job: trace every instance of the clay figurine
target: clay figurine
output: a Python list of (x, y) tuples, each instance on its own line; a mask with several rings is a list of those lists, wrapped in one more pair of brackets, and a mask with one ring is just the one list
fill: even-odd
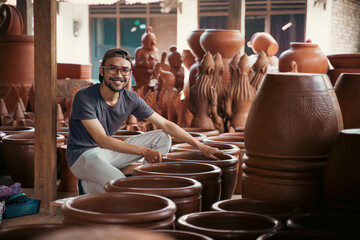
[(184, 83), (184, 68), (182, 65), (182, 59), (181, 54), (177, 51), (177, 47), (175, 45), (171, 45), (173, 46), (170, 46), (170, 52), (168, 56), (168, 61), (170, 65), (171, 69), (171, 71), (174, 75), (176, 80), (175, 87), (179, 92), (183, 89)]
[(266, 55), (263, 51), (261, 51), (256, 61), (252, 66), (251, 68), (255, 73), (255, 75), (253, 77), (250, 82), (253, 87), (257, 90), (258, 90), (263, 80), (265, 74), (266, 74), (269, 63), (268, 59)]

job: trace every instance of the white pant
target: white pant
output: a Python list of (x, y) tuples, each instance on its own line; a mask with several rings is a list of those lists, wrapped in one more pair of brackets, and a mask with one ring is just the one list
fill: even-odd
[[(73, 174), (78, 178), (82, 180), (82, 185), (84, 192), (89, 194), (94, 193), (100, 193), (105, 192), (104, 188), (105, 184), (111, 180), (126, 177), (119, 169), (123, 168), (139, 160), (144, 159), (144, 164), (146, 162), (142, 155), (137, 155), (122, 153), (97, 147), (84, 152), (70, 168)], [(156, 130), (134, 136), (124, 141), (136, 145), (159, 151), (163, 153), (168, 153), (171, 146), (171, 137), (161, 130)]]

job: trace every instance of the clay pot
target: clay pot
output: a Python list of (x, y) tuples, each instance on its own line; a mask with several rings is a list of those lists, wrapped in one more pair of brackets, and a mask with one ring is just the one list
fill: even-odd
[(360, 54), (330, 54), (332, 55), (327, 55), (327, 57), (329, 60), (332, 66), (336, 69), (360, 69)]
[(255, 239), (262, 234), (277, 230), (281, 228), (282, 224), (277, 220), (268, 216), (251, 213), (245, 213), (225, 211), (211, 211), (209, 212), (194, 213), (185, 215), (179, 218), (176, 225), (177, 229), (199, 233), (210, 237), (214, 239)]
[(324, 204), (327, 209), (336, 212), (349, 215), (358, 215), (360, 212), (360, 185), (359, 172), (358, 170), (360, 166), (360, 153), (358, 144), (360, 140), (360, 129), (349, 129), (345, 130), (342, 130), (333, 145), (325, 165), (323, 182), (324, 186)]
[(260, 214), (269, 216), (279, 220), (284, 223), (289, 217), (300, 213), (300, 208), (292, 204), (275, 201), (266, 200), (252, 199), (243, 198), (241, 199), (230, 199), (217, 202), (213, 204), (212, 209), (218, 211), (228, 211), (247, 212)]
[(139, 166), (133, 169), (132, 173), (134, 176), (145, 175), (160, 175), (175, 176), (186, 177), (191, 178), (197, 180), (201, 183), (203, 187), (202, 192), (202, 210), (210, 210), (213, 203), (218, 201), (220, 199), (221, 189), (221, 170), (219, 167), (212, 165), (203, 163), (183, 162), (178, 163), (172, 162), (168, 162), (166, 163), (161, 163), (151, 164)]
[(140, 193), (122, 193), (115, 192), (111, 193), (105, 193), (99, 194), (83, 195), (65, 202), (62, 207), (62, 212), (64, 216), (63, 224), (77, 225), (100, 224), (123, 225), (139, 228), (148, 229), (172, 229), (174, 225), (176, 207), (175, 203), (168, 199), (162, 196)]
[(64, 228), (65, 226), (62, 224), (45, 224), (41, 223), (43, 224), (33, 224), (17, 225), (4, 227), (0, 228), (0, 238), (6, 240), (23, 240), (34, 239), (39, 237)]
[(275, 39), (268, 33), (264, 32), (256, 32), (248, 43), (248, 46), (252, 48), (252, 50), (256, 53), (261, 53), (259, 52), (263, 51), (267, 54), (266, 55), (270, 57), (275, 55), (277, 53), (279, 46)]
[[(22, 186), (26, 188), (30, 188), (34, 186), (34, 170), (35, 140), (35, 132), (30, 132), (28, 133), (22, 133), (11, 135), (6, 136), (2, 139), (4, 144), (4, 156), (6, 165), (9, 172), (14, 182), (20, 182)], [(58, 134), (57, 137), (57, 147), (64, 144), (65, 137)]]
[(200, 43), (200, 39), (201, 35), (205, 32), (205, 29), (199, 29), (191, 31), (187, 37), (187, 42), (190, 48), (191, 53), (193, 54), (198, 62), (202, 59), (205, 52), (201, 46)]
[[(255, 198), (289, 202), (299, 206), (305, 210), (310, 211), (314, 210), (319, 205), (322, 178), (321, 176), (327, 155), (338, 134), (343, 127), (340, 109), (335, 93), (327, 76), (318, 74), (308, 74), (281, 73), (277, 74), (267, 74), (260, 90), (257, 94), (250, 111), (248, 120), (245, 130), (245, 137), (246, 153), (243, 159), (244, 163), (243, 184), (243, 198)], [(271, 119), (265, 125), (261, 119)]]
[(211, 164), (219, 167), (222, 171), (221, 178), (221, 195), (220, 199), (222, 200), (231, 198), (234, 192), (237, 177), (238, 165), (238, 158), (232, 155), (224, 154), (218, 154), (214, 155), (219, 159), (215, 160), (205, 156), (202, 152), (186, 152), (182, 151), (178, 152), (169, 153), (163, 158), (163, 162), (173, 162), (171, 161), (180, 162), (197, 162)]
[[(205, 145), (217, 148), (222, 151), (226, 154), (229, 154), (234, 156), (239, 157), (240, 153), (240, 148), (233, 144), (219, 143), (204, 143)], [(194, 152), (200, 152), (200, 150), (191, 145), (187, 143), (183, 143), (179, 144), (176, 144), (171, 147), (171, 151), (169, 152), (177, 152), (181, 151)]]
[(342, 73), (338, 79), (335, 85), (335, 92), (338, 99), (342, 114), (344, 126), (344, 129), (355, 128), (360, 128), (360, 113), (358, 108), (360, 101), (360, 96), (359, 92), (360, 86), (360, 73), (356, 74)]
[(169, 198), (171, 200), (175, 203), (177, 207), (176, 216), (177, 218), (185, 214), (195, 212), (201, 211), (201, 194), (202, 186), (199, 181), (189, 178), (170, 176), (153, 176), (149, 175), (147, 176), (137, 176), (113, 180), (107, 183), (105, 187), (106, 192), (133, 192), (153, 194)]
[[(207, 136), (204, 134), (196, 132), (188, 132), (190, 135), (199, 141), (202, 142)], [(172, 137), (172, 144), (174, 144), (185, 143), (179, 139)]]
[(360, 73), (360, 68), (358, 69), (344, 69), (340, 68), (338, 69), (329, 69), (328, 74), (329, 77), (333, 86), (335, 86), (336, 82), (339, 77), (341, 73)]
[(214, 136), (220, 135), (218, 134), (221, 133), (217, 130), (209, 129), (200, 128), (190, 127), (187, 127), (183, 128), (185, 131), (190, 132), (194, 132), (201, 133), (207, 136), (207, 137)]
[(154, 230), (154, 232), (158, 232), (163, 233), (174, 238), (174, 240), (211, 240), (213, 239), (202, 234), (187, 231), (175, 230)]
[(291, 66), (295, 63), (298, 72), (307, 73), (314, 73), (327, 74), (329, 66), (328, 65), (328, 61), (326, 55), (323, 54), (317, 44), (305, 42), (306, 43), (294, 42), (290, 42), (290, 48), (282, 53), (279, 57), (279, 72), (289, 72), (294, 71)]
[(6, 134), (6, 135), (10, 135), (15, 134), (26, 132), (34, 132), (35, 130), (35, 128), (34, 127), (26, 126), (0, 126), (0, 131)]
[(190, 50), (186, 49), (185, 48), (182, 52), (182, 60), (185, 67), (189, 70), (190, 70), (191, 66), (196, 62), (195, 57), (191, 52)]
[(285, 231), (280, 230), (280, 231), (273, 232), (262, 235), (255, 240), (339, 240), (343, 239), (341, 237), (339, 238), (326, 236), (319, 234), (301, 231), (299, 230), (283, 230)]
[(245, 40), (243, 36), (239, 30), (219, 29), (207, 29), (200, 37), (200, 42), (201, 46), (205, 52), (208, 51), (213, 55), (217, 53), (221, 54), (224, 65), (224, 70), (222, 74), (222, 83), (227, 85), (230, 81), (229, 64), (232, 58), (235, 53), (240, 52), (244, 44)]
[(117, 130), (115, 134), (111, 136), (115, 138), (123, 141), (136, 135), (138, 135), (144, 132), (140, 131), (135, 131), (121, 130)]
[(77, 186), (78, 178), (74, 176), (69, 167), (68, 164), (66, 157), (66, 153), (67, 145), (65, 144), (60, 146), (59, 147), (58, 149), (61, 155), (60, 172), (60, 182), (58, 186), (57, 190), (63, 192), (76, 192), (78, 191)]

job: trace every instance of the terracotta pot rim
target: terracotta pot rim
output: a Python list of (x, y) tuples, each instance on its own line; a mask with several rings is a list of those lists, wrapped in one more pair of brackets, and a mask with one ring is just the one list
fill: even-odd
[[(26, 145), (34, 145), (35, 143), (35, 132), (24, 132), (22, 133), (8, 135), (2, 138), (2, 141), (6, 144)], [(57, 134), (57, 145), (59, 145), (59, 143), (64, 142), (65, 138), (66, 137), (60, 134)], [(25, 136), (31, 136), (34, 138), (21, 138)]]
[[(225, 153), (230, 154), (225, 151), (238, 151), (240, 154), (240, 150), (241, 151), (239, 147), (233, 144), (222, 142), (214, 143), (216, 142), (208, 142), (203, 144), (210, 146), (227, 146), (230, 148), (226, 149), (223, 150), (219, 149)], [(179, 149), (179, 150), (179, 152), (182, 147), (187, 147), (187, 146), (191, 147), (191, 145), (187, 143), (178, 143), (180, 144), (176, 144), (171, 147), (171, 151), (173, 149)], [(200, 151), (199, 149), (195, 148), (183, 148), (185, 149), (180, 151), (189, 151), (191, 152)], [(174, 151), (174, 152), (178, 151), (178, 150)]]
[(295, 47), (310, 48), (317, 48), (319, 45), (315, 43), (299, 42), (291, 42), (290, 45), (291, 47)]
[(300, 156), (292, 155), (293, 156), (288, 155), (284, 155), (268, 154), (259, 153), (253, 152), (246, 150), (245, 149), (245, 153), (248, 155), (252, 156), (256, 156), (270, 158), (288, 159), (292, 159), (297, 160), (302, 159), (306, 160), (307, 159), (323, 159), (328, 157), (328, 155), (316, 155), (312, 156), (310, 155), (304, 156), (304, 155), (302, 156), (298, 155)]
[[(196, 151), (190, 152), (184, 151), (180, 151), (178, 152), (174, 152), (170, 153), (165, 157), (163, 157), (163, 162), (190, 162), (201, 163), (212, 164), (217, 166), (221, 168), (237, 165), (239, 161), (238, 157), (233, 156), (235, 155), (226, 154), (222, 154), (222, 156), (228, 157), (225, 159), (217, 159), (219, 160), (213, 159), (198, 159), (200, 160), (194, 159), (176, 158), (175, 155), (204, 155), (200, 152), (194, 152)], [(175, 156), (172, 159), (171, 156)]]

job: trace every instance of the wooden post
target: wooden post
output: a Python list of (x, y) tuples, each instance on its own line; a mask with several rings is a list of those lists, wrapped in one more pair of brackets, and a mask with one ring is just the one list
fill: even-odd
[[(228, 27), (229, 29), (233, 29), (240, 30), (240, 31), (243, 35), (245, 38), (245, 0), (229, 0), (228, 5)], [(243, 53), (244, 49), (243, 47), (240, 52)]]
[(17, 2), (16, 4), (19, 11), (23, 19), (24, 28), (23, 29), (23, 34), (30, 35), (32, 35), (32, 19), (33, 15), (32, 10), (33, 9), (32, 6), (31, 0), (17, 0)]
[(41, 200), (41, 209), (50, 209), (50, 202), (56, 199), (56, 160), (57, 156), (56, 151), (56, 111), (57, 107), (56, 100), (57, 86), (56, 81), (57, 71), (56, 48), (56, 0), (34, 0), (34, 36), (35, 58), (35, 136), (34, 187), (35, 197)]

